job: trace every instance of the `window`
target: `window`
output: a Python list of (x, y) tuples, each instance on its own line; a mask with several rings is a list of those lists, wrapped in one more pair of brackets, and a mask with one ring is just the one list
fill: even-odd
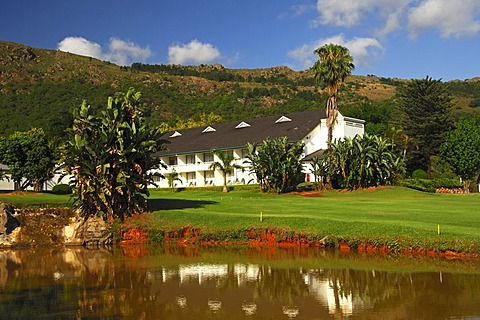
[(214, 160), (214, 155), (211, 153), (204, 153), (203, 156), (203, 162), (213, 162)]
[(196, 172), (187, 172), (186, 174), (187, 186), (195, 186), (196, 184)]
[(194, 164), (195, 162), (195, 155), (186, 155), (186, 164)]
[(230, 184), (235, 183), (235, 179), (234, 172), (233, 170), (230, 170), (226, 172), (227, 185), (228, 184)]
[(249, 154), (247, 149), (243, 149), (241, 150), (242, 158), (243, 159), (245, 159)]
[(214, 172), (212, 171), (205, 171), (204, 173), (205, 181), (205, 185), (213, 185), (214, 183)]
[(169, 157), (168, 160), (168, 165), (172, 166), (177, 165), (177, 157)]

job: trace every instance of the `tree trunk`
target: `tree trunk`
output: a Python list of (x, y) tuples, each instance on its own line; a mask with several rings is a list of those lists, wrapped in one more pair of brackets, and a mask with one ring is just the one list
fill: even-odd
[(331, 143), (332, 143), (333, 137), (333, 126), (329, 126), (328, 129), (328, 133), (327, 142), (329, 148)]
[(34, 192), (38, 192), (42, 191), (43, 184), (38, 182), (35, 182), (34, 185)]
[[(335, 124), (337, 116), (336, 96), (335, 94), (331, 94), (327, 100), (326, 111), (326, 122), (328, 130), (327, 143), (327, 148), (330, 148), (330, 146), (333, 140), (333, 131)], [(326, 184), (328, 188), (332, 188), (332, 184), (330, 175), (327, 175), (326, 180)]]
[(328, 135), (327, 139), (328, 147), (332, 143), (333, 139), (333, 129), (336, 123), (338, 111), (337, 110), (336, 100), (336, 96), (337, 95), (334, 94), (330, 95), (327, 101), (326, 110), (326, 122), (328, 129)]
[(464, 187), (464, 191), (465, 193), (469, 193), (470, 192), (469, 188), (470, 190), (470, 181), (466, 179), (464, 179), (463, 182)]
[(428, 156), (427, 161), (427, 175), (428, 179), (432, 179), (433, 177), (432, 171), (431, 156)]
[(229, 192), (228, 191), (227, 182), (226, 173), (224, 173), (224, 181), (223, 190), (221, 190), (225, 193)]

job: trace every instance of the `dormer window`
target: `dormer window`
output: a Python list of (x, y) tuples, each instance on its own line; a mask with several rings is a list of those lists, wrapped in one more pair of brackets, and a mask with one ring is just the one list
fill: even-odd
[(215, 132), (216, 130), (216, 129), (210, 126), (206, 127), (202, 132), (203, 133), (211, 132)]
[(276, 123), (288, 122), (292, 121), (291, 119), (285, 116), (283, 116), (281, 117), (274, 122)]
[(182, 136), (182, 134), (180, 132), (176, 131), (169, 137), (172, 138)]
[(251, 125), (247, 123), (242, 121), (242, 122), (238, 124), (235, 128), (237, 129), (242, 128), (250, 127)]

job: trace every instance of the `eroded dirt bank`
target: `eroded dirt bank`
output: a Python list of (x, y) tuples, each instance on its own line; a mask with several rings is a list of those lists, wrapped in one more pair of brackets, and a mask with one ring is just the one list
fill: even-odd
[[(154, 242), (166, 242), (181, 245), (243, 245), (255, 247), (298, 247), (305, 248), (314, 247), (321, 248), (326, 247), (337, 248), (344, 252), (352, 250), (370, 253), (398, 253), (419, 255), (438, 256), (454, 259), (480, 258), (480, 253), (473, 251), (460, 251), (453, 249), (435, 250), (433, 244), (417, 245), (413, 246), (399, 239), (377, 239), (341, 238), (334, 235), (319, 236), (302, 234), (294, 231), (277, 230), (265, 228), (260, 229), (248, 228), (240, 230), (232, 230), (213, 233), (207, 233), (198, 228), (188, 226), (175, 230), (162, 230), (146, 227), (141, 218), (135, 217), (122, 224), (109, 225), (99, 218), (86, 221), (69, 208), (25, 209), (20, 210), (12, 207), (6, 208), (0, 204), (0, 219), (4, 229), (0, 228), (0, 247), (18, 247), (68, 245), (100, 245), (116, 243), (125, 244), (136, 244)], [(448, 244), (441, 244), (448, 249)]]
[(409, 246), (396, 239), (386, 239), (382, 241), (375, 240), (370, 242), (367, 238), (360, 241), (358, 239), (340, 238), (333, 236), (327, 236), (321, 237), (301, 234), (291, 231), (284, 231), (268, 229), (249, 229), (225, 232), (214, 234), (203, 233), (199, 228), (187, 227), (172, 231), (162, 231), (154, 230), (150, 232), (141, 227), (133, 227), (131, 226), (122, 230), (119, 243), (127, 245), (151, 242), (153, 237), (155, 241), (167, 242), (182, 245), (206, 245), (210, 246), (223, 245), (243, 245), (257, 247), (298, 247), (307, 248), (311, 247), (322, 248), (337, 248), (343, 252), (348, 252), (352, 250), (369, 253), (395, 253), (412, 255), (433, 256), (439, 256), (451, 259), (480, 259), (480, 254), (476, 252), (460, 252), (453, 250), (437, 250), (427, 247), (413, 247)]

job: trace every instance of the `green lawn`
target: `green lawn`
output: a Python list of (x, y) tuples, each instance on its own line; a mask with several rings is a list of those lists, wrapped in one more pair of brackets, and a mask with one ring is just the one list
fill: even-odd
[[(276, 195), (264, 194), (254, 191), (234, 191), (227, 194), (205, 191), (190, 191), (173, 193), (158, 191), (152, 193), (150, 203), (152, 214), (147, 219), (151, 225), (166, 230), (173, 230), (186, 226), (198, 227), (205, 232), (219, 232), (252, 228), (269, 228), (280, 230), (293, 231), (319, 237), (328, 236), (334, 239), (346, 240), (354, 243), (360, 241), (375, 244), (387, 243), (391, 246), (414, 247), (475, 251), (480, 250), (480, 194), (457, 195), (424, 193), (409, 189), (397, 187), (378, 189), (374, 191), (361, 191), (347, 192), (331, 191), (322, 193), (320, 197), (306, 197), (298, 195)], [(263, 215), (263, 222), (260, 222), (260, 211)], [(441, 235), (436, 234), (440, 224)]]
[(0, 192), (0, 202), (3, 202), (11, 204), (18, 208), (23, 208), (27, 207), (32, 208), (59, 207), (69, 207), (72, 203), (72, 199), (70, 195), (57, 195), (50, 193), (21, 192), (12, 193), (10, 192)]
[[(188, 226), (199, 228), (204, 234), (226, 234), (249, 229), (273, 229), (279, 231), (300, 233), (316, 239), (325, 237), (334, 243), (343, 240), (352, 244), (365, 243), (379, 245), (386, 245), (392, 249), (413, 248), (466, 251), (480, 253), (480, 194), (430, 194), (400, 187), (393, 188), (381, 188), (374, 191), (334, 191), (322, 192), (320, 197), (306, 197), (295, 194), (278, 195), (274, 194), (263, 194), (257, 191), (232, 191), (227, 194), (217, 191), (186, 191), (173, 193), (166, 191), (153, 191), (149, 199), (149, 208), (151, 214), (144, 215), (142, 222), (149, 230), (172, 231)], [(50, 194), (27, 193), (15, 196), (0, 194), (0, 201), (11, 203), (18, 207), (42, 207), (67, 206), (71, 204), (70, 197)], [(441, 235), (437, 234), (437, 225), (440, 225)], [(263, 222), (260, 221), (260, 212), (263, 216)]]

